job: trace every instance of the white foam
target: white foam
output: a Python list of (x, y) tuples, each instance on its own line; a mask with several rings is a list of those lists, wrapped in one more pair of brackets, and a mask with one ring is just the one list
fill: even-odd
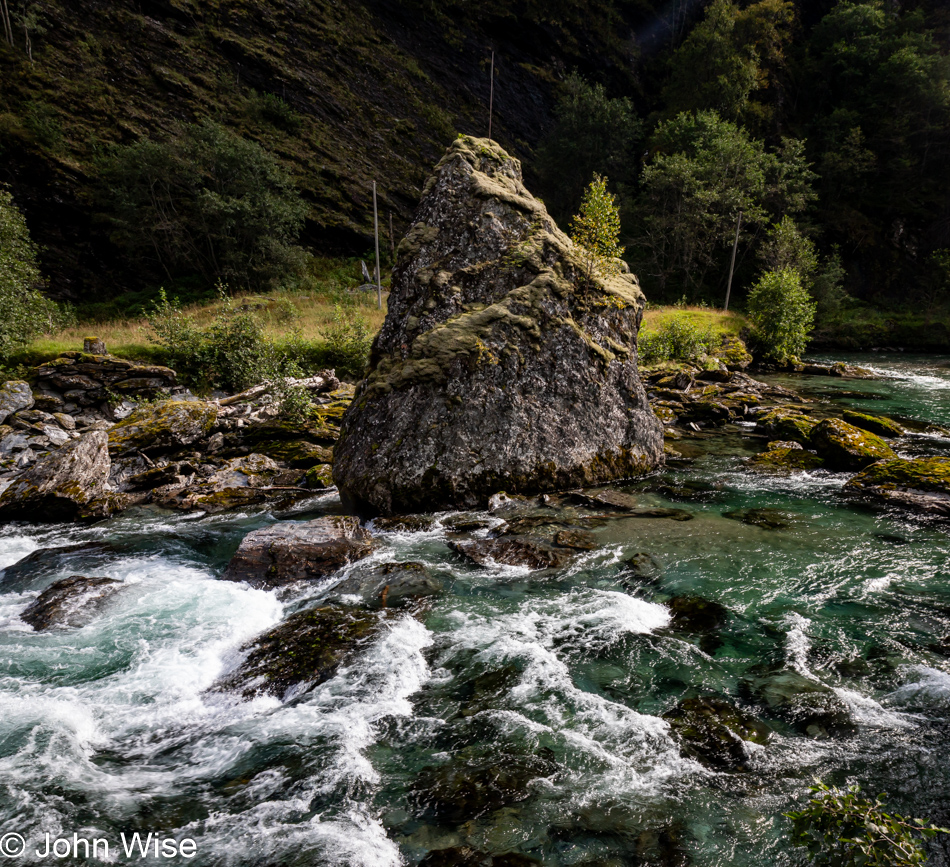
[(921, 706), (941, 708), (950, 707), (950, 673), (925, 666), (909, 666), (902, 671), (912, 679), (885, 697), (887, 704), (897, 706)]

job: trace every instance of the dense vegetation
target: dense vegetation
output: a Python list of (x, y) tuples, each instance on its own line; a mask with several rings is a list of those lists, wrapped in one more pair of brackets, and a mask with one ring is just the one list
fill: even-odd
[(817, 308), (817, 331), (828, 339), (837, 320), (883, 315), (888, 323), (899, 308), (905, 322), (949, 317), (950, 275), (950, 11), (939, 0), (731, 0), (502, 2), (458, 0), (371, 0), (342, 4), (313, 0), (114, 0), (10, 0), (11, 29), (0, 46), (0, 172), (30, 228), (49, 292), (84, 304), (124, 293), (141, 293), (143, 309), (161, 285), (186, 299), (212, 295), (215, 282), (224, 279), (235, 289), (307, 289), (313, 254), (367, 255), (372, 221), (371, 181), (378, 180), (385, 256), (404, 229), (428, 170), (457, 131), (485, 134), (489, 52), (495, 50), (495, 137), (525, 165), (527, 179), (566, 229), (593, 175), (604, 176), (621, 209), (620, 243), (652, 302), (723, 303), (738, 228), (733, 301), (740, 306), (768, 272), (793, 271)]

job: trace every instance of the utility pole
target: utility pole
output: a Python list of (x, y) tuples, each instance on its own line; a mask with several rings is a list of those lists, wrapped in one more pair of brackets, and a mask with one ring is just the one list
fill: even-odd
[(488, 134), (488, 138), (490, 142), (492, 139), (492, 124), (493, 102), (494, 69), (494, 51), (492, 51), (491, 58), (491, 70), (490, 93), (489, 117)]
[(391, 253), (391, 260), (395, 263), (395, 248), (393, 222), (393, 216), (391, 210), (389, 213), (389, 230)]
[(741, 224), (742, 214), (741, 209), (739, 212), (733, 249), (732, 253), (724, 308), (724, 312), (728, 311), (732, 283), (738, 242)]
[(373, 186), (374, 224), (375, 250), (375, 273), (377, 286), (378, 308), (382, 310), (382, 295), (380, 273), (379, 240), (376, 184), (374, 179)]

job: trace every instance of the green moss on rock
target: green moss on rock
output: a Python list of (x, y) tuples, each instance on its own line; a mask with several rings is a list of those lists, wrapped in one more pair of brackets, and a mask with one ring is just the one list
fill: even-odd
[(749, 461), (749, 467), (760, 471), (775, 472), (807, 471), (820, 468), (824, 465), (824, 461), (814, 453), (800, 448), (783, 447), (783, 448), (770, 449), (753, 457)]
[(809, 444), (824, 461), (828, 468), (836, 471), (860, 470), (879, 460), (897, 457), (886, 442), (874, 434), (837, 419), (825, 419), (813, 428), (808, 439)]
[(755, 430), (773, 439), (786, 440), (802, 443), (808, 443), (812, 429), (816, 426), (817, 422), (804, 414), (786, 409), (778, 409), (765, 414), (758, 419)]
[(903, 436), (905, 432), (903, 427), (890, 419), (883, 417), (869, 415), (849, 410), (843, 413), (843, 421), (882, 437), (897, 438)]

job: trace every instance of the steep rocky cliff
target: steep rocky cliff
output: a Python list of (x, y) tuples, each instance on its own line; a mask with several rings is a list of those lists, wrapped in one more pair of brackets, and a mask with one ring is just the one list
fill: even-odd
[(636, 337), (645, 303), (635, 277), (627, 272), (608, 277), (590, 272), (583, 257), (522, 183), (520, 163), (489, 140), (463, 137), (451, 146), (427, 183), (410, 230), (398, 250), (387, 317), (372, 350), (371, 369), (344, 418), (333, 474), (346, 507), (369, 513), (391, 513), (478, 506), (497, 490), (529, 493), (598, 483), (648, 472), (663, 459), (661, 425), (649, 407), (637, 370)]

